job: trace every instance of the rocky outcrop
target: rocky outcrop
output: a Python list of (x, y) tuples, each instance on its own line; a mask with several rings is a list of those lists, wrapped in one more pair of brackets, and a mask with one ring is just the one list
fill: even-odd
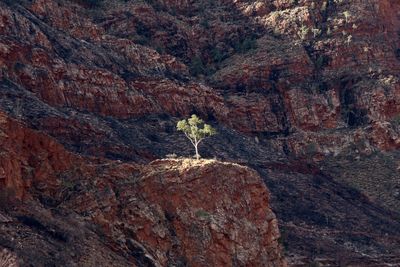
[(29, 198), (28, 193), (29, 188), (38, 186), (45, 190), (53, 190), (58, 187), (56, 179), (58, 174), (68, 169), (74, 164), (71, 155), (58, 143), (49, 137), (25, 127), (16, 121), (9, 118), (3, 113), (0, 113), (0, 142), (1, 146), (0, 163), (0, 187), (4, 193), (11, 192), (13, 197), (19, 200)]
[(18, 261), (15, 255), (14, 255), (9, 251), (6, 249), (2, 249), (0, 252), (0, 266), (14, 267), (18, 267), (19, 266)]
[[(279, 233), (275, 216), (265, 204), (269, 202), (269, 196), (259, 176), (253, 171), (235, 164), (225, 164), (214, 161), (172, 160), (163, 160), (153, 162), (142, 171), (142, 177), (136, 179), (134, 193), (127, 188), (119, 193), (123, 202), (127, 203), (122, 212), (130, 226), (142, 243), (155, 246), (155, 252), (163, 265), (176, 264), (187, 264), (191, 266), (203, 266), (207, 265), (218, 266), (283, 266), (283, 256), (280, 251), (278, 243)], [(133, 195), (145, 202), (138, 205), (131, 202)], [(169, 251), (169, 255), (164, 252)]]
[[(60, 253), (61, 262), (76, 265), (93, 266), (94, 255), (87, 255), (87, 246), (103, 251), (111, 248), (118, 260), (109, 266), (126, 266), (135, 262), (140, 266), (166, 266), (183, 264), (193, 266), (233, 266), (237, 265), (266, 266), (286, 266), (278, 240), (280, 236), (276, 217), (269, 207), (269, 194), (259, 175), (254, 171), (239, 165), (208, 160), (159, 160), (144, 166), (81, 157), (66, 151), (62, 146), (46, 135), (27, 128), (1, 113), (0, 159), (2, 207), (9, 215), (3, 215), (0, 245), (12, 250), (24, 263), (43, 264), (57, 260), (50, 255), (55, 248), (49, 240), (54, 239), (66, 246), (77, 246)], [(98, 229), (93, 238), (103, 238), (105, 246), (91, 240), (84, 241), (85, 237), (73, 234), (72, 229), (60, 221), (62, 214), (75, 213), (69, 223), (78, 224), (74, 231), (84, 233), (89, 231), (83, 222), (94, 224)], [(44, 246), (34, 248), (35, 242), (24, 241), (24, 245), (31, 249), (30, 253), (22, 252), (17, 245), (24, 236), (12, 231), (15, 223), (21, 223), (30, 235), (40, 235)], [(75, 253), (78, 249), (83, 249), (79, 256)], [(2, 256), (14, 259), (4, 252)], [(105, 263), (111, 259), (102, 257)], [(43, 257), (42, 253), (51, 253)]]
[[(398, 145), (388, 146), (384, 144), (398, 142), (397, 125), (393, 124), (399, 113), (399, 61), (396, 55), (398, 48), (394, 45), (399, 41), (397, 32), (400, 25), (398, 17), (394, 11), (399, 9), (397, 1), (369, 1), (358, 4), (342, 1), (302, 1), (298, 3), (287, 1), (276, 1), (270, 4), (259, 1), (238, 1), (237, 6), (243, 13), (252, 18), (255, 23), (260, 23), (281, 37), (266, 41), (264, 37), (256, 41), (260, 47), (256, 52), (245, 57), (237, 56), (227, 61), (227, 66), (216, 73), (213, 78), (221, 88), (242, 88), (249, 92), (267, 92), (275, 87), (282, 99), (277, 117), (287, 114), (285, 119), (277, 120), (279, 124), (270, 123), (264, 128), (271, 132), (278, 130), (284, 134), (286, 127), (290, 127), (289, 132), (297, 133), (287, 138), (289, 143), (298, 143), (297, 135), (314, 140), (308, 144), (316, 144), (316, 149), (323, 154), (332, 150), (346, 147), (346, 137), (340, 134), (342, 140), (332, 145), (328, 144), (339, 136), (331, 129), (358, 128), (375, 149), (397, 149)], [(262, 111), (268, 114), (276, 114), (272, 106), (265, 111), (263, 106), (255, 104), (253, 110)], [(269, 93), (262, 102), (270, 102), (277, 103), (275, 94)], [(381, 131), (383, 126), (385, 134), (371, 136), (370, 132)], [(299, 150), (291, 150), (297, 154)], [(261, 97), (255, 94), (256, 99)]]

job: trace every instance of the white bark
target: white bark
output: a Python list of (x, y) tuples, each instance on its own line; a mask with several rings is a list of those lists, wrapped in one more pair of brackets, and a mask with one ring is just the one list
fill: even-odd
[(196, 159), (199, 160), (200, 156), (198, 152), (198, 143), (196, 143), (195, 147)]
[(198, 140), (197, 139), (195, 136), (193, 140), (186, 132), (184, 133), (185, 135), (190, 141), (194, 147), (195, 149), (195, 155), (197, 160), (198, 160), (200, 159), (200, 155), (198, 151), (198, 144), (205, 138), (202, 138)]

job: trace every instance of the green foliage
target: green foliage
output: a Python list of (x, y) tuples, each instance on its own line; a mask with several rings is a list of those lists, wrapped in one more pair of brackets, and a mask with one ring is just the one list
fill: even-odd
[(216, 134), (216, 130), (214, 128), (207, 124), (205, 124), (203, 120), (198, 117), (194, 114), (187, 120), (186, 119), (182, 120), (177, 123), (177, 129), (178, 131), (182, 131), (192, 144), (195, 148), (196, 156), (197, 159), (201, 158), (198, 152), (198, 144), (205, 138)]
[(207, 212), (203, 210), (199, 210), (195, 213), (196, 217), (208, 219), (210, 218), (210, 214)]
[(241, 53), (245, 53), (250, 50), (258, 48), (257, 47), (257, 41), (255, 37), (251, 36), (250, 37), (246, 37), (246, 38), (234, 44), (234, 48), (236, 52)]
[(317, 70), (319, 70), (328, 65), (329, 63), (329, 57), (325, 55), (318, 55), (315, 61), (315, 66)]
[(209, 29), (210, 27), (210, 26), (209, 22), (207, 18), (203, 18), (205, 19), (201, 20), (200, 25), (205, 29)]
[(62, 180), (62, 186), (67, 189), (71, 190), (75, 185), (73, 181), (67, 179), (63, 179), (65, 180)]
[(156, 44), (154, 48), (159, 54), (164, 54), (165, 52), (165, 48), (160, 44)]
[(297, 33), (297, 34), (301, 40), (305, 40), (306, 39), (308, 34), (310, 30), (307, 26), (303, 25), (302, 25), (298, 32)]
[[(213, 129), (210, 125), (203, 123), (205, 122), (194, 114), (187, 120), (186, 119), (182, 120), (177, 123), (177, 128), (179, 131), (183, 131), (184, 133), (188, 135), (189, 138), (194, 140), (197, 139), (197, 140), (202, 139), (208, 136), (214, 135), (216, 133), (214, 127)], [(203, 126), (202, 128), (199, 126)]]
[[(200, 56), (196, 56), (192, 57), (191, 61), (189, 64), (190, 73), (194, 76), (205, 75), (211, 75), (219, 68), (219, 64), (225, 59), (229, 56), (226, 51), (223, 50), (215, 47), (210, 51), (205, 51), (205, 55), (203, 56), (207, 59), (205, 60)], [(207, 64), (207, 60), (208, 58), (208, 62)]]
[(221, 51), (221, 50), (217, 48), (213, 48), (212, 52), (211, 50), (211, 55), (213, 60), (216, 64), (220, 64), (224, 59), (228, 57), (229, 56), (225, 53), (227, 52)]
[(347, 24), (348, 22), (349, 24), (349, 18), (351, 17), (351, 13), (348, 11), (346, 11), (342, 13), (345, 18)]
[(305, 151), (305, 154), (314, 154), (318, 152), (318, 148), (316, 143), (310, 143), (308, 144), (307, 144), (304, 151)]
[(395, 125), (396, 126), (400, 126), (400, 115), (396, 115), (398, 116), (393, 117), (391, 121), (391, 123)]

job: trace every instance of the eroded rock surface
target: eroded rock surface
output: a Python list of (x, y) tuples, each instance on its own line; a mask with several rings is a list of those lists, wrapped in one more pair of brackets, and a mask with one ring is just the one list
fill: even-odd
[(144, 166), (77, 156), (67, 151), (50, 137), (27, 128), (1, 114), (1, 163), (0, 167), (1, 175), (2, 212), (0, 218), (1, 246), (5, 247), (0, 254), (0, 260), (3, 266), (17, 266), (19, 261), (22, 265), (47, 266), (51, 264), (70, 266), (131, 266), (135, 263), (139, 266), (169, 266), (173, 265), (204, 266), (286, 266), (278, 240), (280, 236), (276, 217), (269, 207), (269, 193), (261, 178), (255, 171), (243, 166), (211, 160), (158, 160)]
[[(2, 186), (14, 189), (4, 194), (5, 199), (13, 195), (24, 201), (38, 199), (46, 205), (59, 205), (68, 190), (60, 192), (60, 177), (73, 177), (84, 180), (102, 173), (106, 176), (138, 169), (131, 162), (146, 164), (167, 154), (191, 155), (192, 149), (183, 136), (175, 131), (176, 121), (194, 112), (218, 128), (220, 134), (205, 142), (200, 149), (203, 156), (238, 162), (256, 168), (272, 192), (271, 203), (284, 231), (287, 255), (299, 264), (310, 264), (321, 259), (338, 265), (358, 261), (364, 266), (381, 262), (397, 264), (400, 204), (398, 175), (399, 153), (399, 69), (399, 2), (395, 0), (335, 1), (287, 0), (265, 1), (172, 1), (167, 0), (139, 1), (99, 1), (98, 7), (83, 0), (0, 1), (0, 107), (8, 136), (2, 139), (5, 154), (0, 154), (0, 181)], [(146, 261), (164, 265), (167, 255), (157, 257), (142, 244), (122, 242), (128, 252), (130, 247), (140, 255), (150, 255)], [(102, 211), (95, 214), (96, 222), (108, 234), (115, 228), (108, 222), (115, 214)], [(112, 264), (111, 257), (125, 258), (118, 253), (98, 260), (85, 250), (85, 262), (90, 265), (103, 261)], [(98, 234), (89, 233), (98, 251), (108, 251)], [(112, 160), (120, 160), (127, 163), (114, 169), (104, 166)], [(103, 205), (114, 205), (116, 198), (107, 190), (100, 195), (111, 201)], [(82, 196), (67, 209), (86, 208)], [(28, 207), (17, 216), (32, 213)], [(66, 215), (57, 215), (55, 226)], [(27, 194), (29, 188), (35, 188), (36, 195)], [(179, 255), (171, 254), (170, 258), (178, 261)], [(248, 249), (245, 257), (254, 258)], [(348, 233), (349, 226), (355, 233)], [(78, 250), (69, 253), (79, 255)], [(30, 232), (29, 224), (24, 231)], [(34, 245), (33, 239), (26, 244)]]

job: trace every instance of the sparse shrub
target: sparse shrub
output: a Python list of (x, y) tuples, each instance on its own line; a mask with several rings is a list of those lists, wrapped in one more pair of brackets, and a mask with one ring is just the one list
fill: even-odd
[(21, 71), (25, 68), (25, 64), (18, 61), (14, 64), (14, 70), (17, 72)]
[(196, 56), (192, 58), (190, 65), (190, 71), (192, 75), (197, 76), (201, 74), (205, 74), (206, 72), (206, 67), (205, 67), (203, 62), (201, 58), (202, 57)]
[(72, 180), (68, 179), (63, 179), (62, 182), (62, 186), (67, 189), (70, 190), (74, 188), (75, 184)]
[(197, 217), (202, 218), (206, 218), (206, 219), (210, 218), (210, 214), (207, 212), (203, 210), (198, 210), (198, 212), (197, 210), (195, 214), (196, 216)]
[(400, 60), (400, 48), (397, 48), (395, 51), (395, 55), (398, 60)]
[(327, 10), (328, 1), (324, 1), (321, 7), (321, 11), (324, 12)]
[(331, 28), (329, 27), (328, 26), (326, 33), (328, 36), (332, 34)]
[(247, 37), (244, 39), (234, 44), (234, 48), (236, 52), (241, 53), (245, 53), (249, 51), (249, 50), (256, 49), (257, 47), (257, 42), (255, 37), (251, 36), (252, 37)]
[(319, 70), (328, 65), (329, 63), (329, 57), (325, 55), (320, 55), (318, 56), (317, 57), (315, 63), (315, 67)]
[(313, 28), (312, 30), (314, 38), (318, 37), (322, 32), (323, 31), (317, 28)]
[(151, 30), (149, 27), (142, 22), (138, 20), (136, 23), (135, 27), (136, 29), (136, 33), (140, 36), (147, 38), (145, 39), (150, 39), (152, 35)]
[(211, 55), (213, 60), (216, 64), (220, 64), (224, 59), (228, 57), (228, 55), (224, 52), (217, 48), (215, 48), (211, 51)]
[(86, 5), (91, 8), (99, 7), (103, 2), (103, 0), (82, 0), (82, 2)]
[(244, 52), (248, 51), (252, 49), (256, 49), (257, 47), (256, 39), (252, 38), (247, 38), (243, 41), (241, 49), (242, 49), (243, 53)]
[(351, 17), (351, 13), (348, 11), (346, 11), (342, 13), (345, 18), (347, 24), (348, 22), (349, 24), (349, 18)]
[(168, 154), (167, 153), (166, 158), (172, 159), (176, 159), (178, 157), (177, 154), (173, 153), (172, 154)]
[(158, 45), (155, 45), (154, 49), (160, 54), (164, 54), (165, 53), (165, 49), (162, 45), (156, 44)]
[(301, 40), (305, 40), (306, 39), (309, 32), (309, 28), (307, 26), (303, 25), (302, 25), (297, 33), (297, 34)]
[(159, 11), (163, 10), (164, 8), (159, 1), (155, 0), (145, 0), (146, 3), (153, 7), (154, 10)]
[(210, 26), (209, 22), (207, 18), (203, 18), (205, 19), (201, 20), (200, 25), (205, 29), (209, 29), (210, 27)]
[(310, 143), (306, 145), (305, 149), (304, 149), (306, 154), (314, 154), (318, 152), (318, 148), (316, 143)]
[(349, 46), (352, 41), (352, 35), (348, 35), (346, 39), (346, 42)]

